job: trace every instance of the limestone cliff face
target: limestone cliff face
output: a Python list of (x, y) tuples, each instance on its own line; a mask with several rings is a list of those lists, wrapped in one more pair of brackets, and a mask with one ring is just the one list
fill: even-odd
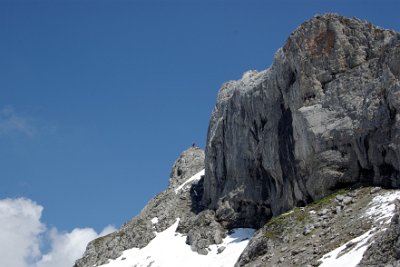
[(216, 211), (216, 220), (226, 227), (261, 227), (269, 218), (295, 206), (303, 205), (326, 195), (335, 189), (351, 184), (362, 183), (393, 187), (399, 187), (400, 153), (400, 118), (398, 112), (400, 105), (400, 34), (382, 29), (363, 21), (330, 14), (315, 17), (303, 24), (291, 34), (283, 48), (277, 51), (273, 64), (269, 69), (261, 72), (246, 72), (241, 80), (228, 82), (220, 89), (216, 106), (211, 117), (207, 139), (203, 205)]

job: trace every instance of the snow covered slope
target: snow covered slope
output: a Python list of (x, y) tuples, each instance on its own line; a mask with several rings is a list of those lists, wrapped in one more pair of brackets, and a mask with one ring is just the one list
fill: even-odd
[[(365, 215), (367, 217), (373, 219), (375, 223), (371, 230), (368, 231), (362, 235), (355, 238), (349, 241), (343, 245), (324, 255), (321, 259), (322, 263), (319, 267), (334, 267), (338, 266), (355, 267), (360, 263), (364, 253), (373, 241), (373, 237), (378, 233), (386, 230), (395, 211), (394, 199), (400, 199), (400, 190), (394, 190), (378, 196), (374, 197)], [(376, 225), (381, 226), (377, 229)]]
[[(239, 228), (228, 231), (229, 227), (224, 226), (216, 220), (216, 211), (204, 210), (197, 206), (202, 189), (204, 169), (200, 163), (194, 167), (190, 165), (201, 151), (192, 147), (178, 159), (173, 169), (168, 189), (155, 197), (143, 210), (140, 214), (114, 233), (91, 242), (82, 260), (78, 261), (75, 267), (90, 267), (94, 266), (113, 267), (181, 267), (185, 266), (204, 267), (228, 267), (239, 266), (243, 267), (266, 266), (320, 266), (324, 267), (337, 266), (354, 267), (372, 259), (379, 263), (388, 254), (378, 255), (378, 262), (369, 248), (378, 244), (378, 248), (373, 250), (390, 254), (393, 249), (391, 244), (384, 235), (395, 236), (398, 231), (392, 226), (394, 214), (400, 214), (400, 200), (397, 209), (393, 202), (400, 197), (400, 190), (389, 190), (376, 187), (363, 187), (343, 189), (304, 207), (297, 208), (273, 218), (257, 231), (247, 228)], [(381, 243), (388, 243), (389, 248), (381, 250)]]
[(391, 263), (397, 261), (396, 251), (400, 251), (397, 247), (396, 243), (400, 234), (400, 200), (400, 190), (383, 189), (378, 187), (359, 187), (352, 189), (342, 189), (320, 200), (303, 207), (294, 209), (271, 219), (265, 226), (257, 231), (239, 258), (235, 266), (246, 267), (262, 266), (285, 267), (293, 267), (316, 266), (329, 267), (344, 266), (348, 267), (363, 266), (387, 266), (382, 264), (386, 261)]
[(254, 229), (247, 229), (243, 228), (234, 230), (224, 239), (222, 244), (210, 246), (208, 255), (201, 255), (191, 250), (190, 246), (186, 244), (186, 236), (176, 232), (179, 222), (179, 218), (173, 225), (164, 231), (156, 234), (156, 237), (145, 247), (141, 249), (134, 248), (124, 251), (122, 256), (114, 260), (112, 260), (107, 264), (101, 265), (104, 267), (145, 267), (149, 266), (156, 267), (185, 267), (189, 266), (196, 267), (212, 266), (219, 267), (232, 267), (235, 263), (246, 246), (249, 240), (254, 233)]
[[(187, 236), (176, 231), (181, 220), (177, 218), (174, 224), (162, 232), (156, 232), (156, 226), (160, 218), (154, 217), (151, 221), (154, 230), (155, 238), (146, 246), (140, 249), (136, 248), (125, 250), (122, 255), (114, 260), (111, 260), (106, 264), (100, 266), (105, 267), (168, 267), (172, 266), (177, 267), (185, 267), (189, 266), (198, 267), (233, 267), (248, 244), (250, 239), (254, 236), (254, 229), (242, 228), (231, 230), (221, 244), (209, 246), (207, 255), (202, 255), (196, 252), (192, 251), (190, 245), (186, 244)], [(322, 256), (319, 261), (320, 267), (334, 267), (338, 266), (355, 267), (359, 264), (370, 244), (374, 242), (376, 236), (387, 229), (395, 212), (394, 199), (400, 199), (400, 190), (383, 190), (379, 194), (375, 194), (370, 199), (368, 204), (355, 219), (360, 221), (366, 219), (371, 220), (372, 224), (370, 229), (366, 229), (364, 233), (346, 242), (342, 243), (331, 251)], [(265, 266), (296, 266), (286, 262), (283, 259), (276, 263), (267, 261)], [(202, 176), (202, 170), (187, 181), (195, 182), (197, 177)], [(176, 191), (179, 191), (185, 188), (185, 183)], [(290, 248), (286, 248), (279, 251), (285, 251)], [(336, 201), (342, 197), (338, 196), (335, 200)], [(369, 192), (369, 188), (363, 191)], [(314, 210), (312, 213), (318, 216)]]

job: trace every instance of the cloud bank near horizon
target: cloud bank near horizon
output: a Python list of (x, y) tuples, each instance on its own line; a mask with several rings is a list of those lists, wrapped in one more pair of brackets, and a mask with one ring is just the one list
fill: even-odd
[[(69, 232), (60, 232), (57, 228), (48, 229), (41, 219), (43, 207), (29, 199), (23, 198), (14, 198), (0, 199), (0, 266), (27, 267), (71, 267), (74, 263), (83, 253), (89, 241), (117, 230), (112, 226), (105, 227), (101, 233), (97, 233), (93, 228), (76, 228)], [(45, 242), (48, 242), (49, 252), (45, 254), (41, 252), (40, 248)], [(48, 241), (45, 240), (48, 236)]]

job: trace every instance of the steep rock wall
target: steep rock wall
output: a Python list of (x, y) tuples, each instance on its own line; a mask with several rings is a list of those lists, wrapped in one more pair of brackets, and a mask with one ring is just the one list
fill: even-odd
[(350, 184), (361, 183), (380, 185), (387, 187), (400, 187), (399, 120), (398, 112), (400, 105), (400, 38), (398, 33), (376, 27), (369, 23), (332, 14), (315, 17), (302, 25), (291, 34), (283, 48), (276, 53), (272, 66), (265, 71), (259, 72), (252, 71), (245, 73), (241, 80), (228, 82), (222, 86), (210, 122), (207, 139), (203, 205), (216, 211), (216, 219), (226, 227), (261, 227), (269, 218), (295, 206), (300, 206), (327, 195), (333, 190)]

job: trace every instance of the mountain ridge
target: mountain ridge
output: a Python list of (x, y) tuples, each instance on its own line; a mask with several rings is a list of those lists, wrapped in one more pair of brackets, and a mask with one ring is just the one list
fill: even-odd
[[(278, 50), (270, 68), (262, 72), (252, 71), (246, 72), (241, 80), (226, 82), (219, 91), (216, 105), (210, 119), (205, 152), (193, 147), (182, 153), (174, 165), (167, 190), (155, 197), (136, 218), (124, 225), (119, 231), (90, 243), (83, 257), (76, 262), (75, 267), (98, 266), (121, 256), (124, 251), (133, 247), (144, 248), (156, 237), (157, 233), (164, 231), (180, 219), (177, 232), (186, 236), (186, 242), (197, 254), (208, 255), (210, 245), (221, 244), (231, 228), (259, 228), (235, 266), (263, 266), (269, 263), (284, 266), (297, 266), (303, 263), (292, 257), (290, 265), (284, 260), (266, 257), (272, 241), (264, 236), (268, 222), (291, 209), (315, 202), (342, 188), (367, 185), (395, 188), (400, 187), (400, 119), (398, 112), (400, 105), (400, 33), (382, 29), (359, 19), (350, 19), (334, 14), (317, 15), (298, 27), (290, 36), (282, 48)], [(176, 190), (204, 168), (205, 175), (192, 180), (185, 189)], [(333, 223), (336, 217), (332, 215), (329, 219)], [(265, 255), (259, 255), (255, 250), (262, 251)], [(317, 254), (309, 260), (316, 261)]]

